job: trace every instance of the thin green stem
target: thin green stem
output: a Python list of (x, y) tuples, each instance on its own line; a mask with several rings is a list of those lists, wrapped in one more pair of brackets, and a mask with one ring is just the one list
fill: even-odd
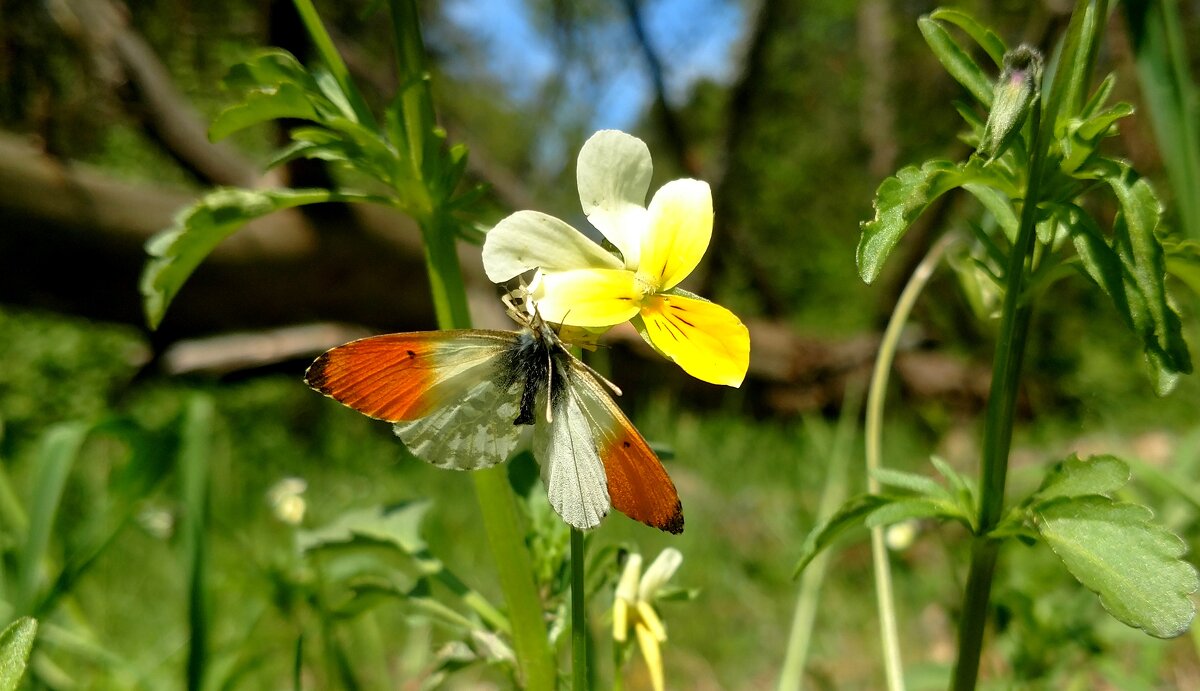
[[(820, 593), (827, 568), (830, 552), (824, 551), (806, 568), (801, 580), (788, 646), (780, 674), (778, 691), (799, 691), (803, 684), (803, 675), (810, 646)], [(846, 476), (850, 456), (848, 452), (860, 410), (861, 386), (857, 382), (847, 388), (837, 429), (832, 442), (819, 449), (819, 453), (830, 460), (817, 514), (819, 519), (824, 520), (833, 514), (846, 495)], [(810, 438), (815, 437), (820, 428), (806, 420)]]
[(375, 118), (351, 79), (348, 67), (337, 50), (330, 35), (321, 20), (311, 0), (293, 0), (294, 5), (310, 37), (319, 56), (345, 95), (355, 115), (362, 124), (373, 128), (376, 124)]
[(958, 654), (951, 686), (956, 691), (975, 690), (990, 601), (990, 590), (1000, 545), (988, 536), (1003, 515), (1004, 496), (1020, 375), (1033, 309), (1024, 289), (1036, 240), (1037, 206), (1042, 197), (1044, 183), (1054, 161), (1047, 153), (1063, 105), (1073, 111), (1084, 98), (1107, 15), (1107, 0), (1079, 0), (1071, 19), (1044, 109), (1040, 98), (1033, 103), (1029, 171), (1017, 238), (1010, 256), (984, 431), (981, 462), (979, 518), (976, 537), (973, 541), (959, 632)]
[[(548, 640), (541, 601), (536, 589), (531, 561), (513, 492), (508, 482), (506, 466), (472, 472), (477, 497), (484, 519), (485, 531), (507, 606), (515, 651), (526, 688), (538, 691), (550, 691), (556, 684), (556, 671)], [(417, 219), (422, 229), (426, 263), (438, 325), (442, 329), (470, 328), (471, 322), (461, 270), (456, 251), (454, 220), (442, 209), (435, 208)], [(408, 88), (414, 76), (424, 80), (424, 52), (414, 0), (391, 0), (390, 7), (397, 44), (397, 56), (401, 82), (405, 85), (404, 104), (406, 127), (410, 141), (410, 154), (416, 157), (433, 145), (425, 139), (432, 135), (433, 107), (427, 83), (419, 88)], [(414, 160), (414, 172), (424, 180), (419, 160)]]
[[(865, 445), (868, 492), (879, 494), (881, 487), (873, 472), (882, 466), (882, 423), (888, 383), (902, 333), (917, 300), (948, 248), (958, 238), (956, 233), (946, 233), (936, 242), (916, 268), (902, 292), (893, 311), (883, 335), (875, 363), (868, 392), (865, 428)], [(889, 560), (882, 527), (874, 527), (871, 531), (872, 556), (882, 651), (888, 690), (901, 691), (905, 688)]]
[(571, 610), (572, 632), (572, 674), (574, 691), (584, 691), (588, 690), (589, 666), (587, 640), (585, 590), (585, 551), (584, 536), (581, 530), (571, 528), (570, 535), (571, 563)]

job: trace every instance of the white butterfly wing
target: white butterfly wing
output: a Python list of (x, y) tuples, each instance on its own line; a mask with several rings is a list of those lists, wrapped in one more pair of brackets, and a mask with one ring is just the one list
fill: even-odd
[(604, 466), (597, 449), (590, 425), (569, 383), (554, 409), (553, 421), (549, 423), (540, 414), (535, 425), (534, 440), (534, 452), (541, 465), (541, 473), (551, 506), (567, 524), (579, 529), (589, 529), (597, 526), (609, 511), (610, 503)]
[(519, 441), (521, 428), (513, 423), (519, 412), (519, 394), (521, 383), (517, 382), (503, 390), (494, 379), (480, 379), (469, 386), (458, 399), (433, 410), (424, 417), (395, 423), (392, 428), (414, 455), (438, 467), (462, 470), (472, 470), (490, 467), (508, 459)]

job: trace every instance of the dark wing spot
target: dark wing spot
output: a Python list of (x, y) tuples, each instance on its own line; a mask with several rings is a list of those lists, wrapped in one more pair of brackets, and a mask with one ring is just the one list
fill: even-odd
[(407, 350), (406, 352), (409, 358), (411, 359), (416, 357), (416, 353), (412, 350)]
[(623, 441), (622, 444), (623, 448), (630, 448), (632, 444), (628, 441)]

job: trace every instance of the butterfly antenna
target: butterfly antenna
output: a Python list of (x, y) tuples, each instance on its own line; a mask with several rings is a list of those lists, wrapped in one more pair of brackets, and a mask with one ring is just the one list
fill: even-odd
[(597, 380), (601, 382), (609, 388), (615, 395), (619, 396), (623, 395), (621, 389), (612, 382), (606, 378), (593, 368), (588, 365), (580, 359), (576, 358), (576, 361), (591, 375)]

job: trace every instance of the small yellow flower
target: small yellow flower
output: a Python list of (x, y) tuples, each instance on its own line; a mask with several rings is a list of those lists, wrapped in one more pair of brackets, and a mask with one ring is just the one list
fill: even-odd
[(620, 254), (615, 255), (560, 219), (531, 210), (509, 215), (487, 234), (483, 251), (485, 269), (492, 282), (503, 283), (527, 271), (538, 269), (529, 290), (542, 317), (553, 323), (586, 328), (606, 328), (631, 319), (640, 319), (639, 331), (651, 346), (695, 377), (710, 383), (741, 386), (749, 361), (749, 331), (732, 312), (676, 287), (697, 267), (711, 239), (713, 219), (712, 196), (707, 182), (685, 178), (667, 183), (655, 193), (648, 206), (644, 206), (652, 171), (650, 152), (641, 140), (617, 130), (597, 131), (584, 145), (578, 157), (577, 178), (581, 202), (589, 221)]
[(289, 525), (297, 526), (302, 523), (306, 510), (306, 502), (303, 495), (307, 488), (307, 482), (301, 478), (293, 477), (288, 477), (279, 481), (267, 491), (267, 499), (277, 519)]
[(630, 627), (634, 630), (655, 691), (664, 691), (664, 675), (660, 644), (667, 640), (666, 629), (652, 605), (659, 591), (681, 565), (682, 554), (672, 547), (663, 550), (642, 576), (640, 572), (642, 559), (639, 554), (629, 554), (617, 588), (613, 608), (614, 640), (621, 643), (627, 642)]

